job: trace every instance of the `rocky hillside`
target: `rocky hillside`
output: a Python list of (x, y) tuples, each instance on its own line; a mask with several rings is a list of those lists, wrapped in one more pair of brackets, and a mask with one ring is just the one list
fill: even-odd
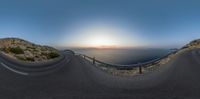
[(190, 43), (183, 47), (184, 48), (190, 48), (188, 49), (196, 48), (200, 48), (200, 39), (196, 39), (198, 40), (191, 41)]
[(59, 57), (59, 54), (57, 50), (51, 47), (38, 45), (32, 43), (18, 38), (2, 38), (4, 39), (0, 39), (0, 50), (5, 54), (13, 58), (25, 61), (34, 62), (44, 61), (52, 59)]

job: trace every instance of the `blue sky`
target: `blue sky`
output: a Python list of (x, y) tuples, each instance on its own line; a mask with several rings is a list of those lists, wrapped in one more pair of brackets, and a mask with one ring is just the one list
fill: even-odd
[[(114, 27), (118, 30), (123, 30), (120, 35), (124, 35), (120, 44), (126, 44), (132, 46), (162, 47), (179, 47), (190, 41), (194, 39), (200, 38), (200, 1), (198, 0), (12, 0), (0, 0), (0, 37), (18, 37), (41, 44), (53, 45), (54, 46), (59, 44), (63, 46), (69, 47), (74, 44), (78, 44), (82, 42), (82, 40), (87, 39), (84, 33), (82, 28), (86, 26), (90, 27), (95, 25), (94, 23), (106, 24), (107, 27)], [(114, 37), (115, 34), (112, 34), (114, 39), (118, 37)], [(75, 31), (79, 29), (79, 32)], [(104, 34), (106, 35), (110, 33)]]

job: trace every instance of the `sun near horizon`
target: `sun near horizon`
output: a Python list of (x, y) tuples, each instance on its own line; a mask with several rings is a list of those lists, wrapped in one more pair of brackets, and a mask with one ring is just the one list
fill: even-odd
[[(138, 46), (137, 42), (137, 33), (128, 28), (124, 28), (124, 26), (117, 26), (117, 25), (107, 21), (108, 22), (102, 21), (101, 22), (94, 20), (96, 21), (86, 23), (80, 26), (74, 26), (70, 32), (72, 33), (71, 38), (73, 38), (74, 39), (64, 39), (68, 37), (69, 38), (69, 35), (63, 36), (64, 41), (61, 41), (60, 45), (61, 43), (64, 47), (65, 46), (67, 45), (71, 47), (82, 48), (96, 48), (100, 49), (111, 48), (125, 48), (129, 47)], [(139, 43), (142, 44), (142, 42)], [(131, 35), (129, 34), (132, 33)]]

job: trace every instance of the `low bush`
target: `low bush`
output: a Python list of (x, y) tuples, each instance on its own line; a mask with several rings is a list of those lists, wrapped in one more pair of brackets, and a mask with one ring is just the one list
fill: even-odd
[(33, 61), (31, 62), (35, 61), (34, 58), (30, 57), (17, 56), (16, 56), (17, 59), (24, 61)]
[(6, 47), (4, 47), (0, 49), (1, 50), (6, 53), (9, 53), (9, 49)]
[(26, 61), (35, 61), (34, 58), (30, 57), (26, 57)]
[(47, 54), (48, 59), (50, 59), (55, 58), (61, 56), (57, 53), (55, 52), (51, 52)]
[(12, 53), (17, 54), (24, 54), (24, 51), (19, 47), (9, 47), (9, 51)]
[(26, 59), (24, 57), (16, 56), (17, 59), (24, 61), (26, 61)]

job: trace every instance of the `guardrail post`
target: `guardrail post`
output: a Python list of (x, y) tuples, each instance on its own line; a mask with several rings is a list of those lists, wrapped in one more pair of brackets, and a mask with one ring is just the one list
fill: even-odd
[(85, 59), (85, 55), (83, 55), (84, 60)]
[(139, 66), (139, 74), (142, 74), (142, 66)]
[(95, 65), (95, 57), (93, 57), (93, 65)]

